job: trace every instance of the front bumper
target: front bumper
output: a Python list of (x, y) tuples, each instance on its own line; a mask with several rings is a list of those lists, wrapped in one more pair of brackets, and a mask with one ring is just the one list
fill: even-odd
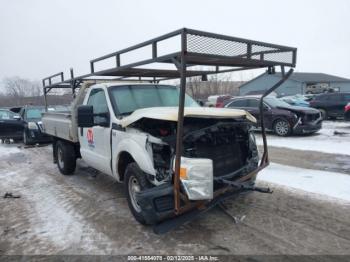
[(174, 192), (173, 185), (169, 183), (162, 185), (145, 190), (144, 190), (136, 194), (137, 201), (141, 208), (142, 209), (143, 217), (147, 219), (146, 224), (154, 224), (167, 218), (173, 216), (174, 212)]
[(294, 126), (293, 130), (293, 134), (307, 134), (314, 133), (318, 131), (322, 128), (322, 120), (319, 120), (319, 121), (307, 123), (298, 123)]
[[(168, 183), (162, 185), (145, 190), (137, 193), (136, 197), (139, 205), (141, 206), (142, 212), (147, 224), (156, 224), (160, 222), (170, 218), (175, 217), (174, 194), (174, 189), (172, 183)], [(227, 192), (223, 194), (227, 197), (233, 195), (244, 193), (250, 191), (245, 188), (236, 188), (236, 189), (232, 187), (231, 189), (227, 190)], [(205, 206), (209, 206), (214, 203), (218, 203), (218, 200), (222, 198), (221, 195), (219, 195), (208, 201), (207, 200)], [(252, 187), (254, 187), (255, 177), (254, 177), (247, 181), (246, 182)], [(194, 203), (199, 201), (190, 201)]]

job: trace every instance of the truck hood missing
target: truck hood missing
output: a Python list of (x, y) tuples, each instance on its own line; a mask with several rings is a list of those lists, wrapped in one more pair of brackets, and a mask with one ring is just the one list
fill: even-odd
[[(161, 120), (173, 121), (177, 122), (178, 118), (178, 107), (154, 107), (150, 108), (147, 108), (135, 110), (133, 113), (128, 116), (123, 118), (120, 123), (122, 127), (126, 127), (133, 123), (134, 123), (141, 119), (146, 118)], [(209, 118), (238, 118), (243, 117), (256, 124), (256, 120), (251, 114), (244, 110), (223, 108), (196, 107), (185, 107), (184, 112), (184, 116), (190, 117)]]

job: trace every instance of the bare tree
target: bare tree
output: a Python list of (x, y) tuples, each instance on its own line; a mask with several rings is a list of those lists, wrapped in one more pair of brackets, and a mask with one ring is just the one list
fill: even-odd
[(16, 77), (8, 77), (3, 79), (4, 93), (4, 95), (8, 97), (12, 102), (12, 104), (17, 105), (18, 105), (22, 104), (25, 97), (37, 97), (41, 95), (42, 93), (42, 89), (40, 83), (37, 81), (32, 81), (15, 76)]
[(225, 95), (223, 94), (237, 95), (239, 91), (238, 87), (245, 82), (243, 81), (233, 81), (233, 73), (226, 73), (218, 75), (216, 74), (208, 75), (208, 81), (202, 81), (202, 77), (189, 77), (187, 80), (187, 93), (196, 99), (205, 99), (211, 95)]
[(40, 96), (42, 92), (40, 84), (38, 81), (32, 81), (15, 76), (16, 77), (8, 77), (3, 79), (4, 86), (5, 92), (6, 95), (14, 97), (21, 97), (36, 96)]

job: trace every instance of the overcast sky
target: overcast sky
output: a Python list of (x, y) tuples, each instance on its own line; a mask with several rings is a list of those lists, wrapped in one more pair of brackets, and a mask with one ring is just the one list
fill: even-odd
[(254, 1), (194, 0), (125, 0), (98, 0), (93, 1), (83, 0), (63, 0), (59, 1), (49, 0), (0, 0), (0, 78), (11, 76), (18, 76), (31, 79), (39, 79), (60, 71), (68, 72), (70, 67), (74, 67), (76, 74), (88, 73), (90, 59), (115, 51), (177, 29), (185, 27), (290, 46), (298, 47), (298, 57), (296, 70), (300, 72), (322, 72), (350, 78), (350, 0), (314, 1), (306, 1), (258, 0)]

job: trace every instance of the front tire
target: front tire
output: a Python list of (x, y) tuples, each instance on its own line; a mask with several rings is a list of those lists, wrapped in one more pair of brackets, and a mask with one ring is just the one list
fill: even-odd
[(27, 134), (26, 130), (24, 130), (23, 133), (23, 144), (26, 145), (31, 145), (32, 143), (28, 137)]
[(322, 109), (317, 109), (319, 110), (321, 114), (322, 120), (327, 120), (328, 118), (328, 114), (326, 110)]
[(58, 141), (55, 147), (57, 160), (57, 165), (60, 172), (64, 175), (71, 175), (74, 173), (76, 166), (76, 161), (75, 150), (74, 146), (68, 143), (62, 141)]
[(290, 135), (291, 131), (291, 127), (289, 122), (287, 120), (283, 119), (279, 119), (275, 121), (274, 126), (274, 132), (279, 136), (286, 136)]
[(127, 198), (128, 205), (133, 215), (138, 222), (142, 224), (147, 224), (147, 216), (142, 211), (142, 209), (137, 202), (136, 197), (136, 193), (142, 191), (151, 187), (151, 185), (147, 179), (145, 173), (138, 167), (137, 163), (133, 162), (128, 165), (125, 172), (124, 179), (124, 186)]

